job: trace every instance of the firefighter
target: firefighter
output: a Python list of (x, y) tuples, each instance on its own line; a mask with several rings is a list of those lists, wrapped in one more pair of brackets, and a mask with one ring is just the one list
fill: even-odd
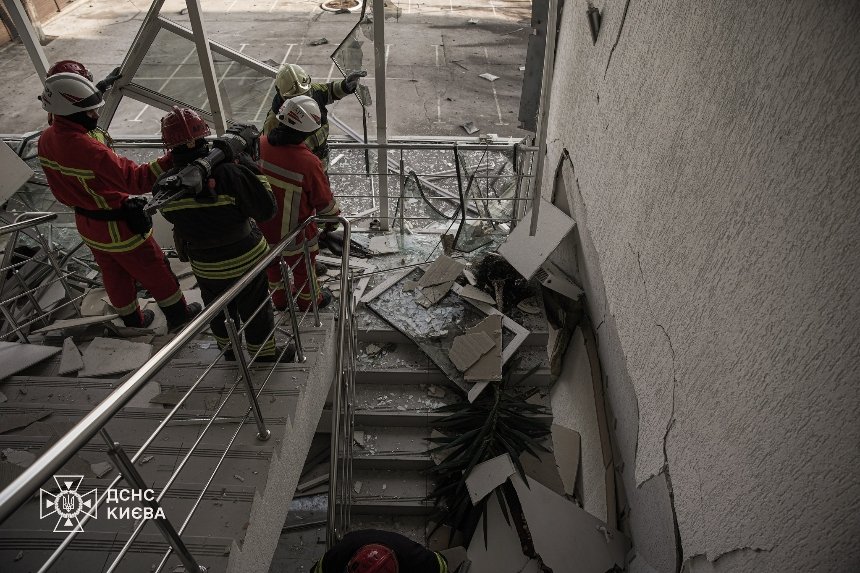
[(314, 566), (310, 573), (448, 573), (448, 565), (444, 556), (428, 549), (400, 534), (378, 530), (358, 530), (347, 533), (343, 539), (326, 552), (323, 557)]
[(60, 72), (47, 78), (41, 100), (44, 109), (53, 116), (52, 125), (41, 134), (38, 144), (39, 159), (52, 192), (58, 201), (75, 209), (77, 229), (85, 243), (89, 246), (102, 273), (104, 285), (112, 305), (126, 326), (145, 327), (152, 323), (155, 314), (151, 310), (141, 311), (138, 303), (136, 281), (149, 291), (165, 314), (169, 329), (173, 330), (186, 323), (202, 309), (198, 303), (188, 305), (163, 252), (152, 236), (151, 220), (142, 209), (145, 199), (131, 196), (149, 193), (158, 175), (172, 163), (167, 155), (144, 165), (116, 155), (109, 147), (87, 134), (96, 127), (99, 108), (104, 104), (102, 94), (90, 80), (76, 73)]
[(278, 71), (275, 80), (276, 93), (273, 98), (272, 105), (264, 124), (264, 132), (267, 136), (279, 123), (277, 115), (285, 101), (291, 98), (304, 95), (313, 99), (319, 106), (321, 119), (320, 126), (315, 130), (306, 134), (304, 142), (322, 162), (323, 169), (327, 174), (329, 166), (329, 149), (328, 145), (329, 125), (327, 118), (327, 106), (355, 92), (358, 87), (360, 78), (367, 75), (366, 71), (351, 72), (344, 80), (326, 83), (314, 83), (304, 69), (296, 64), (287, 64)]
[[(320, 106), (309, 96), (299, 96), (285, 101), (276, 117), (280, 123), (260, 140), (261, 155), (263, 171), (272, 187), (278, 206), (278, 211), (274, 218), (259, 225), (270, 245), (276, 244), (295, 230), (311, 215), (338, 216), (341, 210), (330, 189), (328, 179), (319, 160), (304, 143), (308, 133), (317, 131), (321, 124)], [(314, 271), (309, 278), (302, 254), (301, 240), (298, 236), (282, 253), (288, 265), (294, 268), (294, 288), (298, 293), (298, 308), (305, 311), (312, 305), (312, 291), (320, 307), (327, 306), (333, 295), (328, 289), (320, 290)], [(287, 306), (286, 292), (279, 266), (273, 263), (268, 270), (270, 288), (276, 308), (283, 311)], [(318, 229), (313, 221), (305, 228), (304, 237), (308, 244), (311, 260), (311, 268), (315, 268), (316, 256), (319, 249), (317, 241)], [(327, 224), (329, 230), (336, 228), (337, 224)]]
[[(242, 153), (235, 162), (224, 161), (214, 166), (205, 185), (210, 196), (181, 198), (166, 204), (160, 209), (165, 218), (174, 225), (175, 242), (182, 259), (189, 260), (200, 287), (204, 303), (208, 306), (268, 253), (268, 244), (253, 220), (266, 221), (275, 214), (276, 206), (269, 184), (257, 165), (247, 154)], [(248, 322), (244, 332), (248, 353), (259, 362), (273, 362), (282, 354), (281, 361), (292, 361), (296, 355), (292, 345), (282, 353), (275, 347), (273, 311), (268, 298), (266, 277), (261, 272), (227, 308), (239, 328), (241, 324)], [(195, 111), (174, 106), (172, 111), (160, 120), (163, 144), (171, 151), (175, 167), (161, 177), (170, 176), (210, 152), (210, 146), (204, 138), (211, 133), (209, 127)], [(222, 312), (209, 325), (221, 350), (230, 342)], [(224, 354), (229, 361), (235, 359), (232, 348)], [(255, 137), (243, 132), (242, 137), (247, 141)], [(262, 310), (253, 316), (262, 304)]]
[[(94, 81), (92, 73), (88, 70), (84, 64), (73, 60), (61, 60), (52, 65), (46, 72), (46, 77), (64, 72), (75, 73), (84, 77), (92, 82)], [(120, 68), (116, 67), (111, 73), (102, 80), (95, 83), (96, 88), (103, 94), (121, 77)], [(112, 140), (106, 131), (96, 126), (93, 130), (89, 131), (89, 135), (107, 146), (112, 146)], [(51, 125), (53, 118), (50, 113), (48, 119), (48, 124)]]

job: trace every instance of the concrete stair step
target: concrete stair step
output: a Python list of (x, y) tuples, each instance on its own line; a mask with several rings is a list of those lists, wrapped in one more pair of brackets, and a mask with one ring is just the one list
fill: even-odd
[[(355, 468), (353, 474), (353, 513), (365, 515), (389, 515), (394, 514), (417, 515), (425, 515), (432, 509), (432, 505), (425, 500), (433, 485), (429, 477), (421, 471), (413, 470), (384, 470)], [(354, 488), (361, 482), (360, 491), (356, 493)]]

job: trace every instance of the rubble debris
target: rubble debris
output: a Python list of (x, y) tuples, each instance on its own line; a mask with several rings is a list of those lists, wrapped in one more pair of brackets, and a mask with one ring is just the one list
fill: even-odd
[(374, 356), (379, 354), (382, 352), (382, 348), (375, 344), (372, 343), (367, 345), (365, 349), (365, 353), (369, 356)]
[(518, 69), (520, 70), (518, 71), (525, 71), (525, 69), (526, 69), (524, 65), (520, 65)]
[(344, 158), (345, 154), (341, 153), (336, 156), (330, 160), (330, 162), (329, 166), (332, 167), (337, 164), (340, 160)]
[(362, 489), (363, 483), (364, 482), (359, 481), (355, 481), (353, 484), (353, 490), (356, 494), (360, 494)]
[(44, 311), (52, 308), (67, 296), (64, 286), (61, 282), (57, 281), (50, 284), (38, 297), (38, 304)]
[(50, 325), (34, 330), (33, 334), (42, 334), (59, 330), (78, 327), (89, 326), (97, 324), (106, 323), (119, 318), (119, 314), (108, 314), (106, 315), (85, 317), (70, 319), (58, 320)]
[(24, 414), (4, 414), (0, 419), (0, 435), (10, 431), (26, 427), (51, 415), (52, 411), (45, 410)]
[(433, 262), (426, 270), (418, 282), (418, 287), (421, 288), (442, 284), (456, 280), (466, 265), (461, 261), (442, 255)]
[(449, 353), (450, 358), (459, 371), (465, 372), (486, 354), (495, 347), (495, 340), (484, 332), (480, 331), (455, 337)]
[[(575, 225), (575, 221), (551, 203), (542, 199), (540, 204), (539, 221), (535, 235), (530, 235), (530, 224), (517, 225), (504, 242), (497, 251), (526, 279), (531, 279), (537, 270), (570, 232)], [(525, 222), (530, 220), (530, 211), (524, 217)]]
[(428, 396), (438, 398), (444, 398), (446, 395), (446, 391), (442, 388), (435, 385), (428, 385), (427, 392)]
[[(513, 523), (509, 523), (502, 512), (496, 495), (488, 497), (486, 511), (479, 521), (466, 552), (471, 563), (471, 571), (479, 572), (508, 573), (522, 573), (529, 559), (523, 553), (522, 543)], [(485, 525), (488, 533), (486, 543), (482, 533)], [(570, 571), (570, 568), (560, 568), (559, 572)], [(580, 571), (578, 562), (575, 570)], [(566, 537), (564, 543), (571, 543)]]
[(541, 312), (541, 307), (539, 306), (535, 297), (530, 297), (532, 298), (522, 300), (517, 304), (517, 308), (527, 314), (534, 315), (539, 315)]
[(144, 465), (151, 461), (155, 457), (152, 455), (146, 455), (141, 458), (139, 462), (139, 465)]
[(310, 489), (329, 482), (329, 474), (324, 472), (324, 474), (317, 476), (306, 481), (300, 484), (296, 488), (298, 492), (303, 492)]
[(90, 468), (95, 477), (99, 479), (102, 478), (108, 474), (114, 469), (111, 463), (105, 462), (98, 462), (100, 463), (91, 464)]
[(518, 271), (502, 256), (495, 252), (487, 254), (477, 265), (475, 273), (477, 281), (477, 287), (495, 294), (497, 304), (500, 311), (512, 310), (518, 301), (533, 295), (533, 289), (528, 280), (522, 277)]
[(2, 392), (0, 392), (0, 404), (7, 402), (8, 399), (6, 395)]
[(170, 389), (161, 392), (149, 400), (149, 403), (156, 404), (160, 404), (168, 406), (176, 406), (183, 397), (185, 393), (174, 389)]
[(244, 482), (245, 480), (245, 478), (238, 474), (233, 474), (233, 476), (232, 477), (240, 482)]
[(360, 430), (353, 430), (353, 439), (356, 444), (361, 447), (364, 448), (366, 444), (366, 436), (364, 431)]
[(470, 285), (475, 286), (476, 286), (477, 282), (475, 275), (469, 268), (464, 268), (463, 273), (467, 280)]
[(370, 238), (369, 249), (376, 255), (383, 255), (396, 253), (400, 251), (396, 235), (379, 235)]
[(488, 317), (475, 326), (466, 330), (467, 334), (483, 333), (493, 341), (493, 347), (471, 366), (464, 374), (464, 380), (469, 381), (497, 381), (502, 379), (502, 315), (493, 315)]
[[(531, 533), (535, 549), (547, 566), (554, 570), (561, 571), (570, 563), (577, 563), (578, 570), (588, 573), (604, 573), (616, 566), (623, 567), (630, 543), (622, 533), (606, 527), (604, 523), (572, 502), (553, 492), (538, 482), (531, 480), (527, 486), (517, 474), (510, 478), (515, 488)], [(566, 539), (576, 539), (575, 543), (561, 543), (562, 536)], [(609, 533), (604, 534), (601, 527)]]
[(498, 79), (500, 77), (490, 73), (483, 73), (478, 76), (488, 81), (493, 82)]
[(27, 451), (10, 448), (2, 449), (2, 459), (21, 468), (29, 467), (36, 459), (36, 455)]
[(324, 37), (321, 38), (313, 40), (308, 43), (309, 46), (318, 46), (327, 44), (330, 42)]
[(490, 305), (496, 305), (496, 300), (484, 291), (470, 284), (471, 285), (464, 286), (460, 289), (459, 294), (462, 297), (483, 302)]
[(480, 129), (475, 126), (474, 122), (470, 121), (461, 125), (461, 127), (465, 130), (467, 134), (471, 135), (480, 131)]
[(531, 479), (541, 483), (551, 490), (560, 495), (566, 495), (565, 487), (559, 472), (559, 469), (553, 452), (547, 452), (540, 449), (535, 449), (536, 457), (525, 451), (520, 457), (520, 462), (526, 475)]
[(106, 290), (102, 288), (95, 288), (87, 291), (81, 301), (80, 307), (81, 315), (85, 317), (90, 316), (100, 316), (106, 314), (107, 306), (104, 300), (108, 300)]
[(82, 355), (71, 337), (67, 337), (63, 342), (62, 353), (58, 373), (59, 375), (63, 376), (75, 373), (83, 369), (84, 365)]
[(509, 454), (506, 453), (476, 465), (465, 479), (465, 483), (469, 493), (473, 505), (477, 505), (478, 502), (488, 495), (496, 488), (504, 483), (516, 471), (514, 467)]
[(479, 22), (479, 20), (473, 18), (468, 20), (467, 19), (467, 24), (470, 25), (477, 25)]
[(102, 376), (135, 370), (144, 364), (152, 355), (152, 345), (131, 342), (124, 340), (95, 337), (83, 353), (84, 369), (80, 371), (78, 375), (90, 377)]
[(16, 562), (21, 560), (24, 556), (24, 551), (22, 550), (20, 550), (16, 555), (14, 558), (15, 563)]
[(0, 342), (0, 380), (17, 373), (27, 368), (59, 353), (62, 349), (57, 347), (9, 342)]
[(551, 432), (555, 462), (564, 487), (564, 494), (573, 495), (579, 468), (581, 437), (579, 432), (554, 423), (551, 428)]

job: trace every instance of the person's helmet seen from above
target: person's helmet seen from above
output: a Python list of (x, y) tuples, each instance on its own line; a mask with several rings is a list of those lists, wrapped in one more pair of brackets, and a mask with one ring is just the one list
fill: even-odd
[(287, 100), (283, 103), (277, 114), (277, 118), (280, 123), (301, 132), (308, 133), (312, 133), (321, 127), (321, 114), (319, 106), (315, 100), (308, 96), (298, 96)]
[(349, 562), (345, 573), (399, 573), (399, 568), (396, 556), (390, 548), (380, 544), (369, 544), (360, 548), (353, 556)]
[(208, 136), (211, 132), (208, 125), (194, 110), (173, 106), (173, 110), (161, 119), (161, 135), (165, 147), (171, 149), (185, 144), (192, 143), (201, 138)]
[(296, 64), (287, 64), (278, 70), (275, 80), (276, 87), (280, 95), (284, 98), (289, 98), (305, 94), (309, 91), (311, 84), (311, 78), (303, 68)]
[(49, 77), (59, 73), (74, 73), (86, 78), (93, 83), (94, 79), (93, 76), (84, 64), (73, 60), (62, 60), (53, 64), (46, 72), (46, 77)]
[(43, 92), (40, 98), (44, 110), (52, 114), (60, 116), (67, 116), (82, 112), (99, 108), (105, 104), (101, 93), (92, 82), (78, 73), (68, 72), (60, 72), (46, 78)]

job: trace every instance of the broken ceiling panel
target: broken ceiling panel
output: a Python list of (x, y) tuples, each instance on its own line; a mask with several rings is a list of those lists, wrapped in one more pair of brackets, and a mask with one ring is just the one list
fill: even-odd
[(120, 317), (117, 313), (100, 316), (94, 316), (79, 318), (60, 320), (56, 321), (50, 325), (32, 331), (37, 334), (51, 332), (68, 328), (80, 327), (109, 322)]
[(467, 334), (474, 334), (483, 333), (494, 342), (490, 352), (486, 353), (472, 366), (464, 373), (464, 380), (473, 382), (486, 381), (500, 381), (502, 377), (502, 316), (497, 314), (488, 317), (474, 327), (467, 329)]
[(4, 173), (0, 180), (0, 204), (3, 204), (28, 181), (34, 174), (33, 170), (4, 142), (0, 147), (0, 173)]
[(553, 423), (551, 431), (553, 451), (559, 474), (564, 486), (564, 494), (573, 496), (577, 475), (579, 470), (580, 452), (580, 436), (578, 432)]
[(84, 369), (79, 372), (80, 376), (89, 377), (102, 376), (124, 372), (136, 369), (143, 365), (152, 355), (152, 345), (131, 342), (120, 339), (112, 339), (97, 337), (90, 344), (83, 353)]
[(60, 375), (67, 375), (80, 371), (84, 366), (82, 356), (74, 341), (71, 337), (67, 337), (63, 342), (62, 353), (58, 373)]
[(48, 346), (27, 344), (8, 342), (0, 342), (0, 380), (12, 375), (61, 352), (62, 348)]
[[(471, 562), (471, 571), (477, 573), (481, 572), (504, 573), (520, 573), (529, 560), (522, 552), (522, 545), (514, 526), (507, 523), (496, 496), (489, 497), (487, 504), (487, 511), (479, 521), (468, 548), (467, 554)], [(487, 540), (486, 545), (483, 534), (485, 518), (487, 522)], [(571, 570), (563, 567), (557, 570), (561, 572)], [(557, 539), (564, 532), (560, 532), (553, 537)]]
[(506, 453), (476, 465), (466, 478), (465, 482), (473, 505), (475, 505), (481, 500), (492, 492), (496, 488), (504, 483), (510, 476), (514, 474), (515, 470), (509, 454)]
[[(546, 200), (541, 200), (538, 223), (535, 235), (531, 237), (529, 224), (517, 225), (507, 238), (506, 242), (499, 247), (498, 252), (521, 274), (529, 280), (572, 229), (575, 221)], [(530, 212), (522, 219), (526, 222), (530, 220)]]
[(459, 293), (462, 297), (483, 302), (490, 305), (495, 305), (496, 301), (491, 295), (480, 289), (471, 285), (462, 286)]
[(440, 255), (427, 269), (418, 282), (418, 287), (422, 288), (447, 283), (456, 280), (466, 265), (463, 261), (453, 259), (445, 255)]
[(591, 515), (572, 502), (557, 494), (538, 482), (531, 480), (527, 486), (517, 474), (510, 479), (515, 488), (531, 533), (535, 549), (546, 565), (555, 571), (568, 571), (572, 563), (576, 563), (576, 571), (583, 573), (604, 573), (616, 567), (624, 568), (626, 555), (631, 545), (622, 533), (607, 527), (605, 523)]

